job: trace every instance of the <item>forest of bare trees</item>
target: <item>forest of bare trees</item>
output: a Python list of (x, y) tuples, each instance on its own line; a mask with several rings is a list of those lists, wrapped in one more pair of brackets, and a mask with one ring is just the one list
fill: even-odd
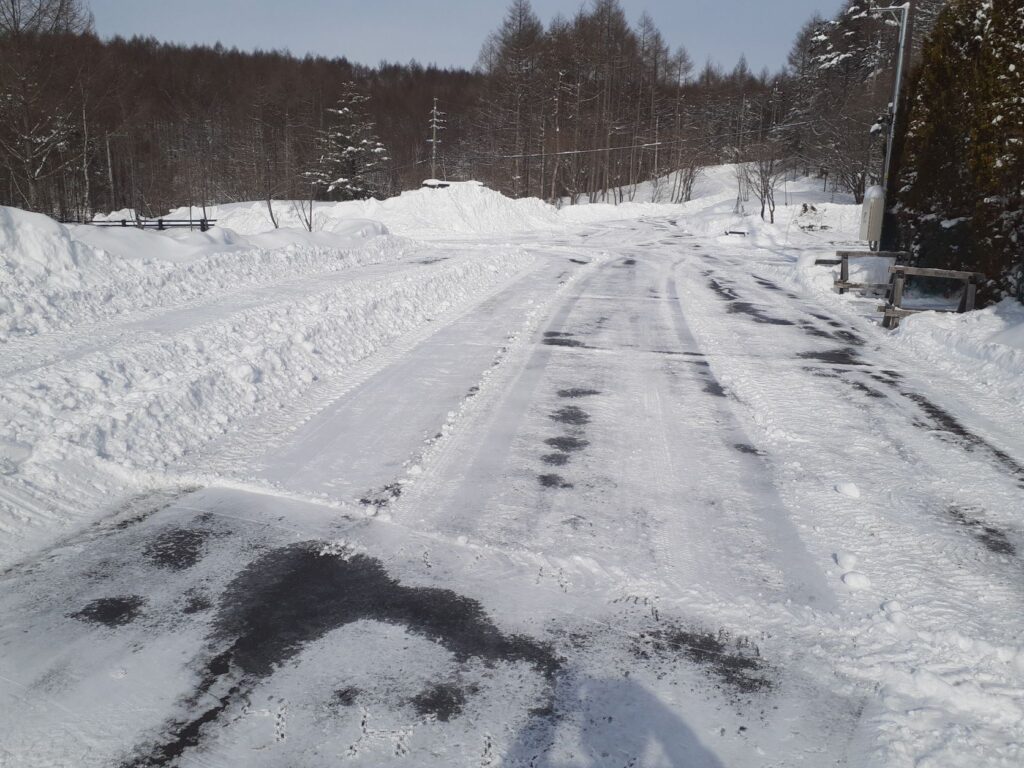
[[(545, 26), (526, 0), (515, 0), (483, 47), (475, 70), (449, 70), (409, 63), (366, 68), (341, 59), (172, 45), (145, 38), (98, 40), (84, 0), (3, 0), (0, 9), (0, 195), (4, 203), (74, 219), (125, 207), (150, 216), (180, 205), (202, 206), (226, 201), (381, 196), (416, 186), (430, 171), (429, 121), (435, 97), (446, 116), (436, 173), (450, 179), (476, 178), (512, 196), (534, 196), (551, 200), (629, 201), (647, 181), (660, 202), (685, 202), (702, 167), (719, 162), (750, 162), (738, 185), (739, 197), (754, 191), (766, 218), (772, 211), (773, 180), (792, 170), (820, 176), (824, 185), (860, 196), (881, 169), (881, 130), (892, 85), (894, 29), (860, 0), (851, 0), (835, 20), (811, 19), (797, 37), (787, 66), (780, 73), (752, 72), (743, 58), (730, 70), (708, 63), (697, 69), (684, 49), (671, 50), (651, 16), (630, 24), (618, 0), (593, 0), (572, 18), (557, 17)], [(349, 125), (347, 134), (376, 144), (375, 160), (346, 169), (347, 185), (337, 185), (325, 139), (337, 126), (339, 103), (358, 104), (360, 125)]]

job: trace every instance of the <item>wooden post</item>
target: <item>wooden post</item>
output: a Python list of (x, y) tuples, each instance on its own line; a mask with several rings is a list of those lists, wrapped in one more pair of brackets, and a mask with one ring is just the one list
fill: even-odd
[(163, 219), (158, 219), (158, 224), (157, 228), (159, 232), (164, 230), (164, 224)]
[(976, 278), (972, 276), (966, 282), (964, 297), (962, 303), (962, 307), (961, 312), (969, 312), (975, 310), (977, 287)]
[[(840, 276), (840, 280), (844, 285), (849, 282), (849, 254), (845, 253), (841, 255)], [(838, 291), (840, 295), (844, 294), (846, 290), (846, 287), (841, 286)]]
[[(891, 298), (889, 303), (891, 307), (897, 309), (901, 308), (903, 291), (905, 279), (905, 272), (898, 270), (893, 273), (894, 275), (893, 285)], [(883, 320), (883, 328), (892, 329), (898, 327), (899, 321), (899, 316), (887, 314)]]

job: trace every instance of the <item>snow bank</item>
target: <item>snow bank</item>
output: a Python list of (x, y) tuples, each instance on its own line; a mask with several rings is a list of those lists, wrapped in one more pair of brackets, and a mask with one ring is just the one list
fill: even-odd
[(279, 230), (248, 237), (223, 228), (204, 233), (179, 230), (161, 232), (116, 227), (64, 226), (45, 216), (0, 206), (0, 342), (78, 326), (203, 298), (232, 288), (274, 281), (286, 277), (400, 259), (409, 245), (400, 238), (378, 237), (388, 230), (377, 221), (349, 220), (332, 233)]
[[(318, 233), (347, 231), (355, 220), (373, 220), (381, 222), (393, 233), (413, 237), (426, 237), (442, 235), (481, 235), (504, 234), (518, 231), (557, 228), (564, 225), (555, 208), (536, 198), (513, 200), (476, 182), (456, 182), (443, 189), (417, 189), (383, 201), (373, 200), (332, 203), (314, 203), (314, 230)], [(218, 228), (227, 228), (243, 234), (263, 233), (274, 229), (265, 202), (250, 202), (217, 206), (209, 211)], [(280, 227), (302, 228), (302, 212), (296, 203), (278, 200), (273, 207)], [(169, 213), (169, 217), (188, 216), (186, 208)]]
[(89, 247), (72, 240), (67, 229), (49, 217), (12, 208), (0, 207), (0, 283), (6, 296), (12, 291), (23, 291), (35, 288), (57, 288), (70, 289), (80, 287), (86, 277), (97, 265), (100, 259)]
[(918, 314), (904, 320), (892, 337), (893, 342), (912, 351), (959, 378), (980, 383), (988, 389), (998, 391), (1003, 398), (1024, 405), (1024, 306), (1014, 299), (1007, 299), (994, 306), (962, 315), (930, 312)]

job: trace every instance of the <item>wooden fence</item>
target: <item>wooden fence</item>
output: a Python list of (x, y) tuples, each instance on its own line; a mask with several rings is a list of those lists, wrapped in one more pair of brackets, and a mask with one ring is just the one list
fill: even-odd
[(64, 224), (77, 224), (102, 227), (121, 227), (125, 228), (132, 227), (142, 229), (154, 229), (160, 231), (175, 228), (187, 228), (191, 230), (198, 229), (202, 232), (206, 232), (215, 225), (217, 220), (204, 218), (198, 219), (160, 219), (133, 219), (81, 221), (75, 220), (60, 220)]

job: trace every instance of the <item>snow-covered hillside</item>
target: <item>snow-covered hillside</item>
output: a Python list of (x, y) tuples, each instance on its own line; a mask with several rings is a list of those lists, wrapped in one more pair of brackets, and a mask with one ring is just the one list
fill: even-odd
[(278, 202), (276, 231), (262, 202), (219, 206), (210, 233), (71, 226), (13, 209), (0, 209), (0, 717), (2, 766), (530, 765), (881, 768), (1020, 765), (1024, 732), (1020, 554), (1024, 549), (1024, 308), (1009, 302), (965, 316), (917, 314), (892, 333), (878, 327), (875, 299), (832, 293), (833, 270), (813, 262), (856, 243), (859, 209), (806, 178), (787, 181), (773, 225), (736, 206), (734, 167), (708, 168), (687, 205), (656, 204), (642, 187), (634, 204), (552, 207), (538, 200), (512, 200), (474, 183), (410, 192), (391, 200), (317, 205), (314, 233), (301, 230), (298, 210)]

